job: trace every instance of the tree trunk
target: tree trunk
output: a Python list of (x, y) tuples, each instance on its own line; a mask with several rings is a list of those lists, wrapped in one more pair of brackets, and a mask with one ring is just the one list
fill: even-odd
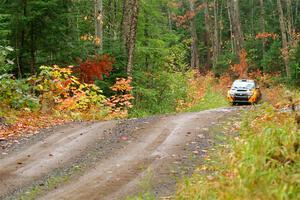
[(295, 24), (298, 24), (298, 20), (300, 19), (298, 19), (299, 5), (299, 0), (296, 0), (295, 13)]
[[(192, 39), (191, 46), (191, 68), (200, 70), (199, 56), (198, 49), (198, 39), (197, 35), (195, 22), (194, 18), (192, 19), (191, 19), (190, 23), (191, 39)], [(190, 5), (190, 11), (193, 13), (195, 13), (194, 5), (194, 1), (192, 0), (189, 1)]]
[(292, 8), (291, 0), (286, 0), (287, 14), (287, 30), (289, 41), (289, 42), (293, 43), (294, 37), (293, 39), (294, 30), (293, 23)]
[(213, 29), (214, 23), (211, 18), (209, 11), (209, 0), (205, 0), (205, 8), (204, 13), (205, 27), (206, 31), (205, 36), (206, 44), (205, 44), (208, 48), (207, 47), (206, 69), (210, 69), (211, 67), (211, 62), (213, 57), (212, 53), (214, 36)]
[(241, 25), (240, 18), (239, 1), (240, 0), (233, 0), (234, 16), (234, 20), (233, 27), (235, 27), (236, 28), (235, 33), (236, 40), (237, 52), (240, 53), (243, 47), (243, 43), (244, 39), (242, 30)]
[(230, 39), (231, 43), (231, 47), (232, 53), (236, 52), (236, 49), (234, 41), (233, 29), (232, 24), (232, 15), (231, 11), (232, 11), (231, 7), (231, 3), (230, 0), (227, 0), (227, 7), (229, 22), (230, 28), (230, 32), (231, 38), (230, 36), (231, 41)]
[(236, 55), (239, 55), (243, 47), (244, 38), (243, 33), (241, 26), (240, 17), (239, 4), (239, 0), (228, 0), (228, 4), (230, 12), (229, 11), (232, 24), (233, 39), (235, 48), (234, 51)]
[(255, 31), (254, 28), (254, 21), (255, 23), (254, 14), (254, 0), (251, 0), (251, 33), (253, 36)]
[[(24, 57), (25, 40), (25, 28), (22, 26), (21, 36), (20, 41), (19, 58), (17, 59), (19, 63), (19, 65), (18, 63), (21, 72), (23, 71), (24, 67), (24, 60), (23, 55)], [(22, 0), (23, 13), (23, 17), (26, 18), (27, 16), (27, 0)]]
[(122, 37), (124, 48), (124, 53), (127, 57), (128, 49), (128, 44), (130, 25), (130, 19), (131, 15), (130, 8), (131, 4), (130, 3), (131, 0), (123, 0), (123, 7), (122, 20), (122, 24), (121, 29), (122, 27)]
[(289, 63), (288, 52), (288, 46), (289, 48), (288, 41), (287, 32), (285, 20), (284, 14), (283, 12), (281, 0), (277, 0), (277, 5), (279, 16), (279, 20), (281, 33), (282, 39), (283, 57), (284, 60), (287, 77), (290, 77), (291, 75)]
[(214, 29), (213, 46), (213, 65), (215, 68), (217, 61), (217, 60), (219, 56), (220, 49), (219, 32), (218, 14), (218, 1), (216, 0), (214, 0)]
[(170, 8), (168, 8), (168, 21), (169, 31), (172, 31), (172, 20)]
[[(17, 70), (18, 78), (22, 78), (22, 72), (20, 64), (20, 56), (19, 41), (20, 43), (19, 38), (19, 31), (18, 26), (16, 26), (15, 39), (15, 44), (16, 54), (16, 58)], [(19, 21), (19, 14), (17, 14), (16, 21)]]
[(130, 15), (131, 13), (129, 20), (130, 18), (129, 35), (128, 33), (129, 38), (127, 40), (127, 47), (128, 51), (127, 53), (128, 57), (127, 70), (127, 75), (131, 77), (132, 75), (133, 66), (134, 52), (135, 45), (136, 39), (137, 30), (138, 14), (139, 8), (138, 4), (138, 0), (130, 0)]
[(222, 37), (223, 23), (223, 9), (222, 9), (224, 6), (224, 0), (221, 0), (220, 12), (218, 13), (220, 13), (219, 16), (219, 21), (218, 19), (219, 23), (218, 21), (219, 27), (219, 43), (220, 45), (219, 50), (220, 52), (218, 53), (221, 53), (222, 49), (223, 41)]
[(102, 53), (103, 49), (103, 4), (102, 0), (96, 0), (94, 1), (95, 11), (95, 39), (96, 49), (96, 53)]
[[(260, 28), (262, 33), (265, 33), (266, 32), (265, 27), (265, 13), (264, 4), (264, 0), (259, 0), (260, 2)], [(265, 45), (266, 41), (264, 37), (262, 40), (263, 52), (263, 56), (265, 53)]]
[(31, 22), (30, 40), (31, 38), (30, 43), (30, 51), (31, 59), (30, 66), (31, 74), (34, 74), (35, 72), (35, 51), (36, 53), (35, 46), (34, 30), (34, 26)]

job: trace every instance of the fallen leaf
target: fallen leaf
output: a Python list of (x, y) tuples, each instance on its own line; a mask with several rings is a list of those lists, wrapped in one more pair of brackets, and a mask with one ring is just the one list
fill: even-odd
[(126, 141), (128, 140), (128, 137), (127, 136), (123, 136), (122, 135), (121, 140)]

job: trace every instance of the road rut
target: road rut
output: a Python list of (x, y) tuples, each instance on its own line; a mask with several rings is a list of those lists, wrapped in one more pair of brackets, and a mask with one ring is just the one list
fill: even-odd
[(192, 153), (187, 151), (187, 144), (198, 142), (195, 148), (200, 155), (201, 149), (208, 148), (212, 141), (208, 134), (209, 129), (226, 120), (232, 115), (238, 112), (238, 108), (222, 108), (207, 111), (155, 117), (143, 119), (134, 119), (130, 120), (88, 123), (78, 123), (69, 127), (62, 128), (42, 140), (19, 151), (13, 153), (0, 160), (0, 197), (10, 199), (18, 198), (33, 185), (41, 182), (44, 178), (49, 176), (55, 171), (74, 166), (74, 159), (78, 165), (84, 163), (82, 172), (73, 176), (66, 182), (60, 184), (53, 189), (44, 192), (33, 198), (46, 200), (71, 199), (123, 199), (128, 196), (143, 192), (143, 181), (151, 175), (151, 188), (157, 197), (169, 195), (174, 191), (176, 181), (174, 177), (174, 168), (178, 169), (184, 163), (189, 163), (189, 157)]

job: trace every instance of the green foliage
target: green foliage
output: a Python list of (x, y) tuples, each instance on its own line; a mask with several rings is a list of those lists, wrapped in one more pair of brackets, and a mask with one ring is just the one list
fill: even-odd
[(266, 53), (262, 61), (262, 66), (263, 64), (264, 71), (273, 72), (278, 72), (284, 71), (283, 58), (282, 59), (281, 48), (281, 41), (275, 40), (277, 41), (274, 41), (270, 47), (270, 48)]
[(34, 87), (34, 89), (39, 95), (40, 99), (43, 109), (53, 109), (53, 106), (59, 110), (70, 111), (85, 111), (91, 108), (95, 107), (100, 109), (103, 105), (105, 98), (102, 94), (102, 91), (96, 85), (92, 84), (79, 83), (79, 79), (72, 75), (72, 72), (70, 68), (60, 68), (57, 66), (52, 67), (42, 66), (39, 74), (35, 77), (31, 77), (30, 80)]
[(41, 70), (37, 76), (32, 76), (26, 79), (16, 79), (11, 75), (5, 74), (0, 77), (0, 93), (1, 109), (5, 109), (9, 108), (17, 110), (33, 111), (33, 110), (45, 112), (49, 111), (58, 114), (60, 113), (65, 114), (74, 119), (79, 119), (83, 118), (88, 119), (96, 119), (103, 118), (106, 112), (105, 109), (104, 102), (106, 98), (102, 93), (99, 87), (93, 84), (80, 83), (77, 78), (72, 75), (71, 69), (67, 68), (60, 68), (57, 66), (52, 67), (42, 66)]
[(3, 74), (11, 72), (11, 70), (12, 70), (14, 66), (14, 62), (11, 60), (7, 58), (10, 53), (13, 52), (13, 48), (8, 46), (5, 47), (0, 45), (0, 75)]
[(183, 72), (187, 71), (189, 68), (189, 61), (186, 59), (189, 57), (188, 52), (189, 54), (188, 50), (190, 43), (189, 39), (182, 42), (182, 43), (174, 45), (169, 48), (169, 54), (166, 56), (165, 61), (166, 68), (170, 70), (169, 71)]
[(294, 51), (291, 58), (292, 64), (291, 62), (292, 76), (292, 84), (297, 85), (295, 86), (300, 86), (300, 43), (299, 41), (297, 48), (292, 51)]
[(15, 80), (12, 75), (5, 74), (0, 76), (0, 102), (2, 103), (2, 107), (6, 105), (14, 109), (21, 109), (23, 108), (36, 109), (39, 107), (39, 103), (37, 98), (31, 93), (32, 88), (31, 87), (26, 81), (27, 80)]
[(245, 48), (247, 51), (247, 61), (249, 65), (249, 69), (247, 70), (251, 71), (254, 70), (254, 71), (258, 69), (262, 71), (268, 72), (269, 68), (268, 70), (263, 68), (261, 62), (264, 56), (262, 46), (262, 41), (253, 37), (248, 37), (245, 41)]
[[(187, 98), (187, 90), (188, 88), (187, 77), (185, 73), (177, 72), (170, 73), (162, 71), (157, 74), (150, 74), (140, 73), (137, 77), (134, 84), (134, 94), (135, 98), (134, 107), (131, 112), (131, 116), (140, 117), (147, 115), (159, 113), (171, 113), (176, 111), (177, 101), (179, 99), (183, 99)], [(146, 79), (144, 78), (150, 76)]]
[(231, 52), (224, 52), (223, 54), (219, 55), (218, 59), (215, 66), (213, 68), (213, 72), (218, 76), (225, 74), (229, 69), (232, 62), (237, 60), (236, 56)]
[(228, 106), (228, 101), (227, 103), (225, 96), (220, 93), (216, 91), (214, 91), (210, 88), (209, 87), (206, 91), (205, 95), (202, 100), (195, 105), (188, 109), (188, 111), (202, 111), (204, 110), (217, 108), (224, 107)]
[(2, 10), (0, 7), (0, 45), (7, 45), (8, 43), (8, 36), (10, 32), (9, 25), (9, 19), (10, 15), (4, 14), (2, 14)]

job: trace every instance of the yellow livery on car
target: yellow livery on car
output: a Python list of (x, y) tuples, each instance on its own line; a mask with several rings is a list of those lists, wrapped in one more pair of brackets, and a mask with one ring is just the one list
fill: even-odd
[(230, 88), (230, 89), (227, 94), (227, 99), (231, 104), (244, 103), (248, 103), (252, 104), (257, 103), (260, 99), (262, 95), (261, 94), (260, 88), (256, 81), (252, 80), (244, 79), (238, 79), (240, 80), (235, 80)]

